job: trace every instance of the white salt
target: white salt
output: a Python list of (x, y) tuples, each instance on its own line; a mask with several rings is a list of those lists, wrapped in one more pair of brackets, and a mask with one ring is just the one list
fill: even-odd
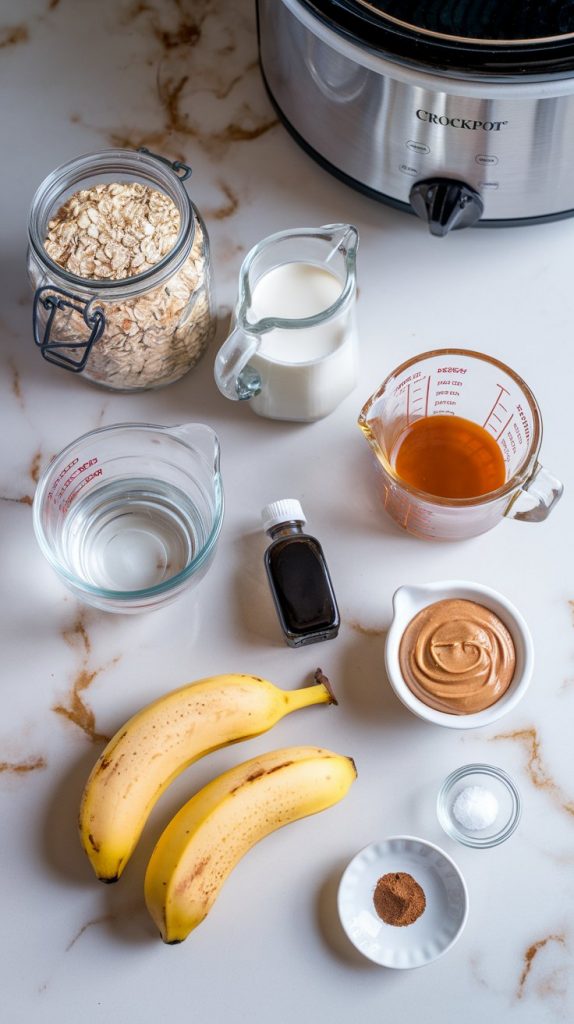
[(469, 831), (476, 831), (490, 827), (494, 822), (498, 814), (498, 802), (494, 794), (484, 787), (475, 785), (464, 788), (457, 797), (453, 806), (453, 815), (461, 826)]

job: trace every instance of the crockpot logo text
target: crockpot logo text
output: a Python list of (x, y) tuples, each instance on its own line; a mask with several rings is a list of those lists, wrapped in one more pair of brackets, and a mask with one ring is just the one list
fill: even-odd
[(478, 130), (489, 131), (500, 131), (502, 127), (508, 124), (508, 120), (500, 121), (486, 121), (474, 120), (457, 117), (449, 117), (445, 115), (439, 115), (419, 108), (416, 112), (417, 118), (425, 122), (462, 129), (474, 131)]

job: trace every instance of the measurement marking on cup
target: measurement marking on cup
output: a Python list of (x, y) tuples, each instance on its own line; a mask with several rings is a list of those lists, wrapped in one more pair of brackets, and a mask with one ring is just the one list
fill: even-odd
[(95, 479), (103, 475), (103, 469), (100, 467), (99, 469), (89, 474), (79, 482), (78, 486), (75, 489), (67, 498), (65, 502), (59, 506), (59, 510), (61, 511), (66, 515), (69, 510), (71, 505), (80, 491)]
[[(510, 395), (509, 391), (501, 385), (497, 385), (499, 389), (499, 392), (494, 403), (489, 412), (483, 424), (483, 429), (489, 429), (497, 440), (502, 434), (512, 419), (512, 413), (508, 421), (498, 434), (498, 424), (502, 423), (502, 419), (496, 412), (497, 407), (506, 413), (507, 409), (501, 403), (503, 394)], [(493, 420), (497, 420), (496, 424), (490, 421)]]
[[(430, 387), (431, 380), (430, 375), (426, 377), (426, 389), (424, 386), (424, 377), (416, 382), (417, 386), (412, 391), (412, 400), (411, 397), (411, 384), (409, 383), (407, 387), (407, 408), (406, 413), (407, 421), (407, 425), (410, 425), (411, 419), (411, 414), (419, 416), (428, 416), (428, 410)], [(424, 401), (424, 413), (419, 405)]]
[(514, 414), (511, 414), (511, 415), (506, 422), (500, 431), (496, 436), (496, 440), (499, 440), (511, 422), (513, 418)]

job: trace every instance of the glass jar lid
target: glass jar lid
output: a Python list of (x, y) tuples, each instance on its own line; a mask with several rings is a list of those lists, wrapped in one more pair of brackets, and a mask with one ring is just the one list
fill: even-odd
[[(194, 209), (183, 183), (192, 170), (178, 161), (172, 162), (146, 150), (108, 149), (79, 157), (57, 168), (42, 182), (33, 198), (29, 222), (29, 243), (41, 266), (47, 270), (52, 279), (77, 292), (95, 294), (103, 298), (137, 294), (159, 284), (178, 270), (185, 260), (193, 244), (195, 229)], [(45, 243), (49, 221), (63, 204), (77, 191), (102, 183), (114, 184), (131, 182), (141, 183), (166, 195), (174, 203), (179, 215), (179, 231), (174, 245), (158, 262), (144, 272), (117, 279), (78, 276), (55, 262), (48, 254)]]

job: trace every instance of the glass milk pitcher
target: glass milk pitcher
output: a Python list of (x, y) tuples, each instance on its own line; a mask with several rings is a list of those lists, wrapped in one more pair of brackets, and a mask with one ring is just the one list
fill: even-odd
[(333, 224), (320, 227), (282, 231), (263, 240), (247, 254), (240, 271), (238, 300), (235, 310), (232, 331), (215, 358), (215, 379), (219, 390), (231, 400), (248, 400), (255, 414), (275, 419), (307, 422), (319, 419), (333, 411), (355, 386), (357, 373), (356, 276), (357, 229), (347, 224)]

